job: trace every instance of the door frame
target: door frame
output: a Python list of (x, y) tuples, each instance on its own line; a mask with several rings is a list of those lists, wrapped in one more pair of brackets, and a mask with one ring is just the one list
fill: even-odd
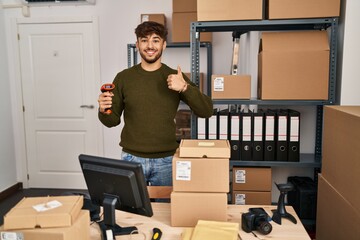
[[(98, 18), (95, 16), (77, 16), (73, 17), (51, 17), (29, 18), (13, 18), (10, 20), (11, 30), (10, 38), (8, 40), (13, 44), (7, 44), (13, 48), (8, 53), (9, 62), (13, 62), (13, 69), (10, 69), (10, 88), (12, 108), (13, 125), (15, 154), (17, 181), (22, 183), (24, 188), (29, 188), (28, 171), (28, 164), (26, 147), (25, 128), (25, 122), (23, 108), (22, 77), (21, 79), (20, 48), (18, 38), (18, 24), (55, 23), (92, 23), (93, 30), (94, 54), (95, 69), (94, 70), (95, 79), (97, 79), (97, 85), (101, 86), (100, 71), (100, 59)], [(100, 156), (104, 154), (103, 133), (103, 129), (99, 123), (99, 126), (96, 130), (98, 139), (100, 139), (98, 148)]]

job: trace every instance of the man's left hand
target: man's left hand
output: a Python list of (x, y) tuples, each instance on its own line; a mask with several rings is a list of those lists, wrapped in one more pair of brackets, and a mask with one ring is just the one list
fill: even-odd
[(177, 74), (170, 74), (167, 79), (168, 88), (175, 91), (181, 92), (185, 89), (186, 89), (187, 84), (183, 77), (180, 66), (178, 66), (177, 71), (178, 71)]

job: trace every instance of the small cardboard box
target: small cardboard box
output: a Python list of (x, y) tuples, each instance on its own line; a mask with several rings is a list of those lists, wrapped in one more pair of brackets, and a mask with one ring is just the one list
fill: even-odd
[(262, 33), (262, 37), (259, 56), (259, 74), (258, 94), (259, 98), (266, 100), (327, 100), (329, 88), (329, 45), (327, 31), (304, 31), (294, 32), (290, 31), (288, 32), (266, 32)]
[(333, 17), (338, 17), (340, 14), (340, 5), (341, 0), (268, 0), (268, 4), (267, 15), (268, 19), (280, 19), (303, 18), (310, 18)]
[(251, 75), (212, 75), (211, 88), (211, 93), (212, 99), (250, 99), (251, 95)]
[(171, 197), (171, 226), (176, 227), (194, 227), (197, 223), (198, 220), (227, 221), (227, 193), (196, 193), (176, 192), (172, 192)]
[(197, 0), (173, 0), (172, 3), (172, 5), (173, 13), (184, 12), (197, 12)]
[(360, 211), (360, 191), (354, 188), (354, 183), (360, 183), (360, 177), (360, 106), (325, 106), (324, 111), (323, 142), (322, 175), (337, 191), (359, 211)]
[(173, 158), (173, 162), (172, 166), (173, 170), (173, 190), (177, 192), (208, 192), (229, 193), (229, 158), (187, 158), (189, 157), (180, 158), (177, 151)]
[(220, 1), (216, 0), (197, 0), (197, 10), (198, 12), (197, 21), (217, 21), (240, 20), (259, 20), (263, 19), (263, 0), (224, 0)]
[(90, 220), (89, 211), (85, 210), (81, 210), (78, 216), (72, 226), (66, 227), (47, 228), (23, 229), (9, 231), (12, 233), (22, 233), (25, 240), (84, 240), (90, 240)]
[(271, 191), (272, 187), (272, 183), (271, 168), (269, 167), (234, 167), (233, 170), (233, 180), (232, 184), (233, 190), (259, 191)]
[(228, 140), (203, 140), (189, 139), (185, 139), (180, 142), (179, 149), (179, 157), (184, 158), (184, 157), (197, 158), (225, 158), (229, 159), (230, 157), (230, 144)]
[(141, 14), (141, 23), (148, 21), (151, 21), (159, 23), (165, 26), (166, 26), (166, 19), (165, 14)]
[(260, 192), (258, 191), (233, 191), (232, 196), (232, 203), (236, 205), (271, 205), (271, 192), (269, 191)]
[[(340, 194), (334, 186), (323, 176), (319, 173), (317, 206), (316, 225), (316, 239), (322, 240), (325, 239), (335, 239), (358, 240), (360, 235), (360, 214), (359, 210), (354, 208), (354, 207), (344, 196)], [(355, 180), (347, 184), (352, 185), (354, 193), (359, 190), (354, 186)]]
[[(4, 216), (4, 230), (23, 229), (43, 228), (60, 227), (67, 227), (72, 225), (80, 212), (83, 205), (83, 196), (50, 196), (48, 197), (34, 197), (24, 198)], [(38, 205), (41, 205), (44, 211), (38, 211), (33, 207)], [(50, 205), (59, 203), (59, 206), (51, 209), (48, 209)]]

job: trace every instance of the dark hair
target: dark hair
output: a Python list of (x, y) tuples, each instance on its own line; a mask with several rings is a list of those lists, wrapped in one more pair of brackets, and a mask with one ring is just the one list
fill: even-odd
[(135, 30), (135, 32), (137, 39), (140, 38), (145, 37), (154, 33), (158, 35), (163, 39), (166, 40), (168, 32), (167, 28), (163, 25), (159, 23), (151, 21), (146, 21), (140, 24), (139, 24)]

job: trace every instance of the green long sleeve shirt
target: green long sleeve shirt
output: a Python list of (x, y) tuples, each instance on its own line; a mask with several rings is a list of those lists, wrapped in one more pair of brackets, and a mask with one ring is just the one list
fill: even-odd
[(123, 113), (124, 125), (121, 134), (120, 146), (122, 146), (124, 151), (139, 157), (150, 158), (159, 158), (169, 156), (175, 153), (178, 146), (176, 139), (176, 125), (174, 120), (179, 106), (180, 100), (187, 104), (190, 108), (198, 117), (207, 118), (211, 116), (213, 112), (213, 106), (211, 98), (201, 93), (196, 85), (194, 84), (183, 74), (184, 79), (189, 83), (187, 90), (181, 93), (168, 89), (167, 80), (168, 75), (177, 73), (177, 70), (172, 69), (164, 64), (158, 70), (150, 72), (146, 71), (138, 64), (117, 74), (113, 82), (116, 88), (113, 91), (114, 95), (112, 99), (112, 114), (106, 115), (99, 112), (99, 119), (106, 127), (113, 127), (119, 125)]

